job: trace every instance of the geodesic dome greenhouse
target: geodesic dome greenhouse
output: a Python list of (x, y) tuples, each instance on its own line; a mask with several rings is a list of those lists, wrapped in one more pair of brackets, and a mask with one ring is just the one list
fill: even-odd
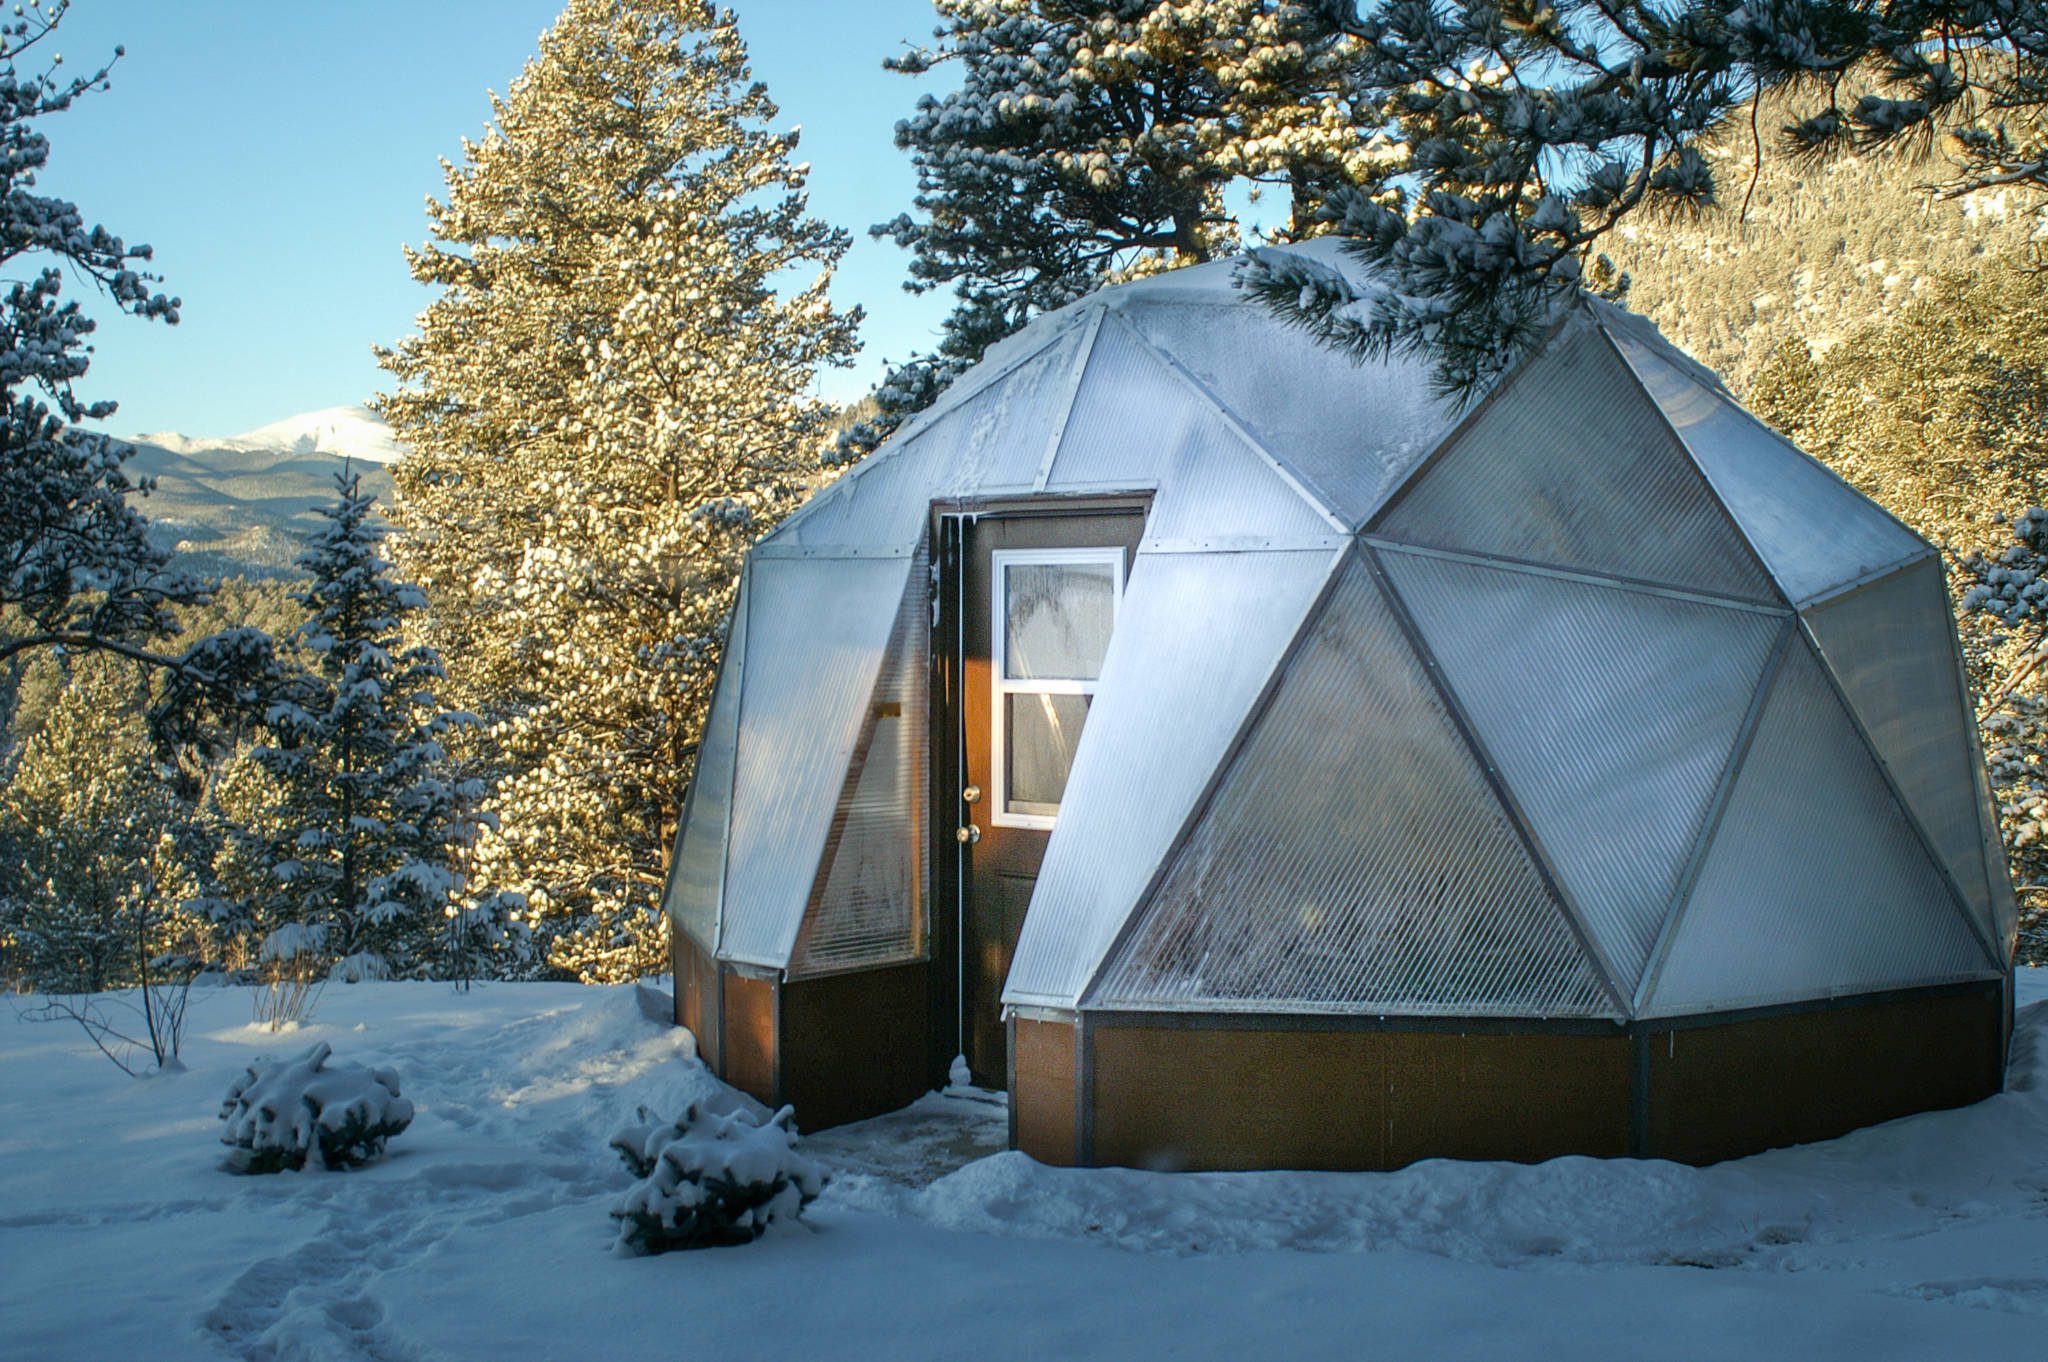
[[(1937, 554), (1925, 541), (1743, 411), (1714, 376), (1618, 308), (1577, 307), (1482, 401), (1454, 409), (1410, 362), (1356, 363), (1289, 329), (1236, 289), (1228, 261), (1100, 291), (1007, 339), (936, 404), (752, 550), (669, 884), (679, 1015), (719, 1073), (814, 1126), (879, 1113), (944, 1080), (955, 1054), (1010, 1099), (1014, 1143), (1046, 1161), (1180, 1167), (1386, 1167), (1433, 1155), (1534, 1158), (1569, 1152), (1713, 1159), (1985, 1096), (2001, 1085), (2015, 910)], [(1341, 265), (1327, 243), (1290, 248)]]

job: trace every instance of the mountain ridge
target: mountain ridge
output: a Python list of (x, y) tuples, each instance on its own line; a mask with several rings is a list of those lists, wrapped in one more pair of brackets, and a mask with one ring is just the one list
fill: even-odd
[(382, 465), (394, 464), (405, 453), (382, 418), (360, 404), (324, 408), (292, 415), (231, 437), (191, 436), (175, 431), (150, 432), (124, 437), (130, 443), (149, 445), (181, 456), (213, 451), (260, 453), (318, 454)]
[(297, 575), (295, 561), (324, 522), (320, 511), (336, 499), (338, 475), (353, 473), (362, 489), (387, 507), (394, 492), (390, 465), (402, 452), (380, 420), (362, 407), (340, 407), (299, 414), (234, 437), (192, 437), (169, 431), (124, 438), (134, 451), (126, 463), (131, 476), (155, 482), (150, 495), (133, 494), (129, 502), (149, 518), (152, 542), (173, 553), (178, 566), (210, 576), (283, 577)]

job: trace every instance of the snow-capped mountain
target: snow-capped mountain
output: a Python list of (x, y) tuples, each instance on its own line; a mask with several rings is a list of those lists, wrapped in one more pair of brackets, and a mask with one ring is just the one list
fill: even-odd
[(239, 453), (270, 453), (282, 455), (319, 454), (384, 465), (395, 462), (403, 453), (385, 421), (361, 405), (332, 407), (290, 416), (232, 437), (195, 437), (173, 432), (148, 433), (128, 438), (181, 455), (202, 454), (209, 451), (227, 450)]
[(403, 452), (382, 420), (358, 405), (304, 413), (231, 437), (193, 437), (171, 432), (128, 437), (136, 447), (128, 465), (132, 473), (154, 479), (154, 492), (133, 502), (150, 520), (154, 539), (179, 553), (186, 566), (207, 574), (288, 574), (311, 534), (323, 524), (319, 511), (335, 499), (335, 476), (346, 468), (360, 478), (362, 488), (388, 507), (392, 493), (390, 466)]

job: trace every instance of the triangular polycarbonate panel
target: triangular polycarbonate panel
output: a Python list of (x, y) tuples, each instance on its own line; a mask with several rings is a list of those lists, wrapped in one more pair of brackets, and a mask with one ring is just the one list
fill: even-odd
[(885, 447), (820, 491), (797, 515), (757, 545), (757, 554), (787, 554), (794, 550), (824, 551), (839, 550), (875, 551), (903, 548), (921, 539), (948, 449), (946, 433), (940, 430), (900, 447)]
[(1209, 415), (1185, 384), (1181, 384), (1129, 328), (1109, 318), (1097, 333), (1050, 467), (1045, 490), (1051, 492), (1145, 488), (1159, 485), (1190, 435)]
[(1150, 343), (1170, 355), (1274, 456), (1295, 472), (1349, 526), (1356, 527), (1380, 506), (1397, 481), (1438, 443), (1458, 416), (1456, 404), (1436, 397), (1424, 362), (1396, 357), (1361, 363), (1239, 297), (1208, 304), (1153, 302), (1134, 297), (1120, 312)]
[(719, 958), (778, 968), (786, 965), (817, 876), (825, 845), (902, 604), (913, 560), (907, 557), (834, 559), (756, 557), (748, 566), (749, 626), (735, 765), (736, 772), (719, 947)]
[(1197, 553), (1140, 551), (1126, 589), (1101, 676), (1003, 994), (1006, 1003), (1071, 1007), (1169, 850), (1332, 570), (1332, 551)]
[(1164, 542), (1226, 544), (1245, 547), (1279, 547), (1308, 540), (1333, 540), (1346, 532), (1232, 429), (1220, 415), (1200, 414), (1184, 428), (1178, 455), (1156, 497), (1146, 526), (1146, 538)]
[(745, 588), (742, 584), (688, 789), (671, 872), (665, 891), (665, 906), (672, 923), (708, 952), (715, 948), (733, 787), (740, 696), (743, 685), (747, 628)]
[(1976, 759), (1967, 729), (1972, 719), (1963, 694), (1944, 575), (1939, 558), (1928, 557), (1892, 576), (1809, 609), (1803, 616), (1824, 658), (1908, 805), (1975, 913), (1988, 940), (1997, 936), (1976, 781), (1970, 768)]
[(802, 925), (790, 966), (792, 977), (915, 959), (923, 949), (923, 880), (928, 732), (927, 689), (931, 659), (928, 595), (920, 557), (913, 569), (827, 844), (827, 872)]
[(1775, 599), (1760, 564), (1635, 379), (1596, 327), (1574, 321), (1481, 409), (1451, 446), (1375, 520), (1374, 532), (1403, 542), (1561, 567), (1754, 600)]
[(1985, 753), (1982, 747), (1978, 730), (1973, 726), (1971, 731), (1972, 743), (1971, 767), (1982, 829), (1982, 843), (1992, 899), (1993, 940), (2001, 958), (2009, 962), (2016, 943), (2018, 908), (2011, 876), (2010, 857), (2004, 842), (1999, 803), (1991, 788)]
[(1926, 853), (1804, 639), (1795, 638), (1784, 658), (1687, 901), (1679, 911), (1665, 957), (1655, 970), (1642, 1015), (1671, 1016), (1887, 990), (1987, 975), (1994, 969), (1947, 882)]
[(943, 495), (970, 496), (987, 491), (1030, 491), (1035, 484), (1051, 440), (1066, 413), (1073, 392), (1078, 349), (1089, 330), (1079, 325), (1068, 327), (1051, 346), (935, 423), (932, 434), (944, 430), (949, 442), (939, 489)]
[(1632, 993), (1650, 956), (1785, 617), (1662, 594), (1387, 550), (1384, 567), (1571, 899), (1627, 990)]
[(1354, 557), (1287, 663), (1277, 686), (1167, 870), (1083, 1002), (1093, 1008), (1362, 1014), (1616, 1016), (1619, 1010), (1414, 653), (1365, 562)]
[(1788, 598), (1798, 604), (1930, 552), (1927, 545), (1874, 503), (1735, 404), (1728, 396), (1697, 381), (1625, 332), (1617, 332), (1613, 339)]

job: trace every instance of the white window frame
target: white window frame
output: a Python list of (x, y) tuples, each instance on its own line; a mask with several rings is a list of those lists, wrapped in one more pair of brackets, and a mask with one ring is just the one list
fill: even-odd
[(1070, 564), (1108, 564), (1112, 570), (1111, 634), (1113, 640), (1124, 586), (1125, 552), (1121, 547), (1102, 547), (993, 550), (991, 554), (992, 595), (991, 608), (991, 637), (992, 719), (989, 821), (994, 826), (1049, 830), (1055, 827), (1058, 815), (1012, 812), (1008, 810), (1006, 739), (1007, 698), (1014, 694), (1096, 694), (1101, 679), (1009, 679), (1006, 666), (1007, 570), (1010, 566), (1040, 566)]

